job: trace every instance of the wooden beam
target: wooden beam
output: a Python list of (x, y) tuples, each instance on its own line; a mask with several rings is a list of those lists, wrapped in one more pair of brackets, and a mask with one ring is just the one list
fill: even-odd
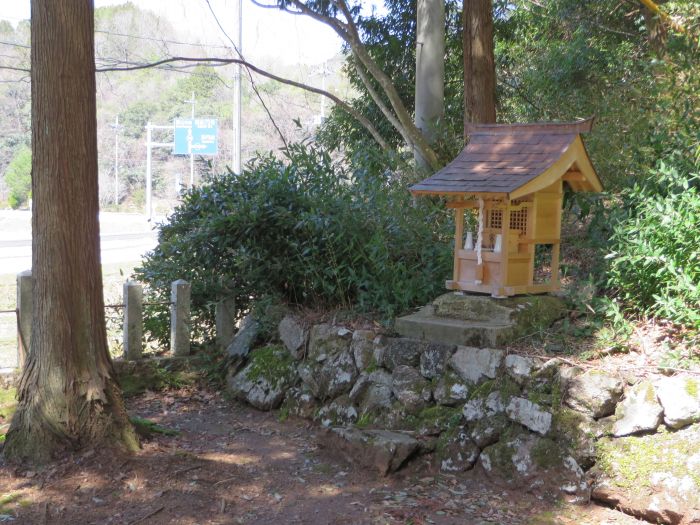
[(566, 182), (586, 182), (586, 178), (581, 172), (577, 171), (571, 171), (571, 170), (563, 175), (562, 179)]

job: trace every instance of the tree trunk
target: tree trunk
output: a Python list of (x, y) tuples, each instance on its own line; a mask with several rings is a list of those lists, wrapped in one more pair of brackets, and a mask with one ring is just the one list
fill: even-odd
[[(443, 0), (418, 0), (417, 5), (416, 73), (415, 78), (415, 124), (422, 132), (429, 144), (433, 144), (436, 136), (435, 129), (436, 122), (444, 115), (444, 71), (445, 49), (445, 6)], [(414, 155), (416, 164), (425, 170), (429, 167), (428, 163), (421, 153), (420, 149), (414, 148)]]
[(463, 44), (464, 66), (464, 116), (465, 138), (467, 123), (492, 123), (496, 122), (494, 40), (493, 11), (492, 0), (463, 0)]
[(31, 76), (33, 169), (32, 178), (33, 206), (32, 223), (33, 233), (34, 317), (30, 352), (21, 376), (18, 391), (18, 407), (6, 439), (5, 454), (9, 459), (45, 462), (64, 450), (75, 450), (83, 447), (114, 445), (134, 450), (138, 443), (124, 406), (107, 348), (99, 246), (96, 114), (94, 64), (94, 22), (92, 1), (31, 0)]

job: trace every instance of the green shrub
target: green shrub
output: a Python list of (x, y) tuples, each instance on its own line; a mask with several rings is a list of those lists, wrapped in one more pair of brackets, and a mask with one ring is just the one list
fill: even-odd
[(610, 261), (609, 274), (609, 285), (627, 305), (642, 313), (662, 317), (677, 323), (700, 329), (700, 195), (698, 191), (700, 175), (696, 174), (685, 176), (676, 169), (663, 165), (646, 184), (637, 185), (623, 194), (623, 205), (618, 208), (626, 215), (614, 226), (611, 240), (613, 252), (608, 256)]
[[(239, 177), (230, 173), (214, 177), (206, 184), (187, 193), (181, 204), (159, 231), (159, 244), (135, 272), (135, 278), (145, 283), (155, 299), (168, 300), (170, 281), (182, 277), (192, 283), (192, 306), (194, 335), (207, 336), (213, 323), (214, 304), (222, 298), (234, 298), (238, 316), (250, 309), (252, 301), (269, 295), (285, 302), (316, 308), (346, 308), (392, 316), (414, 305), (426, 302), (442, 289), (451, 267), (450, 227), (444, 207), (426, 198), (413, 205), (405, 182), (387, 173), (362, 167), (378, 163), (335, 161), (328, 152), (310, 144), (293, 144), (286, 151), (284, 161), (265, 153), (254, 159)], [(148, 319), (146, 329), (163, 342), (167, 340), (167, 312), (163, 308)]]
[(16, 209), (26, 204), (31, 195), (31, 168), (32, 162), (31, 151), (29, 147), (23, 146), (15, 155), (7, 168), (4, 176), (6, 184), (9, 190), (8, 203), (12, 209)]

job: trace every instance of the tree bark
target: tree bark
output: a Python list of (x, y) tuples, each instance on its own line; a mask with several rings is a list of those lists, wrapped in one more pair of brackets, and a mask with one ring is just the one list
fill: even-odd
[(464, 117), (465, 139), (467, 123), (496, 123), (496, 108), (495, 91), (496, 81), (494, 51), (494, 40), (493, 9), (492, 0), (463, 0), (463, 38), (464, 72)]
[(31, 0), (31, 70), (33, 166), (32, 181), (33, 203), (32, 225), (33, 231), (34, 318), (30, 351), (18, 387), (18, 407), (7, 435), (4, 453), (10, 459), (43, 463), (64, 451), (91, 446), (115, 445), (129, 449), (137, 448), (138, 442), (128, 418), (107, 349), (99, 245), (96, 115), (94, 60), (94, 20), (92, 1), (58, 2), (54, 0)]
[[(445, 6), (443, 0), (417, 0), (417, 16), (415, 94), (415, 124), (422, 132), (429, 144), (434, 144), (436, 136), (435, 127), (437, 121), (444, 115), (444, 83), (445, 43)], [(428, 169), (428, 163), (421, 153), (420, 149), (416, 148), (413, 153), (417, 165), (424, 169)]]

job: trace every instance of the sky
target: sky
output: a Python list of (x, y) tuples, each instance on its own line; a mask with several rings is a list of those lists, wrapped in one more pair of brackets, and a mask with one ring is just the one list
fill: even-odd
[[(287, 14), (275, 9), (266, 9), (256, 6), (249, 0), (241, 0), (243, 4), (243, 54), (250, 60), (274, 57), (276, 61), (288, 64), (318, 64), (335, 56), (341, 50), (341, 40), (330, 28), (306, 17)], [(229, 44), (216, 25), (205, 0), (130, 0), (140, 8), (150, 10), (167, 19), (179, 31), (191, 41), (219, 45)], [(5, 19), (14, 24), (30, 17), (29, 0), (0, 0), (0, 19)], [(225, 30), (233, 37), (234, 0), (209, 0)], [(126, 3), (125, 0), (95, 0), (96, 7)]]

